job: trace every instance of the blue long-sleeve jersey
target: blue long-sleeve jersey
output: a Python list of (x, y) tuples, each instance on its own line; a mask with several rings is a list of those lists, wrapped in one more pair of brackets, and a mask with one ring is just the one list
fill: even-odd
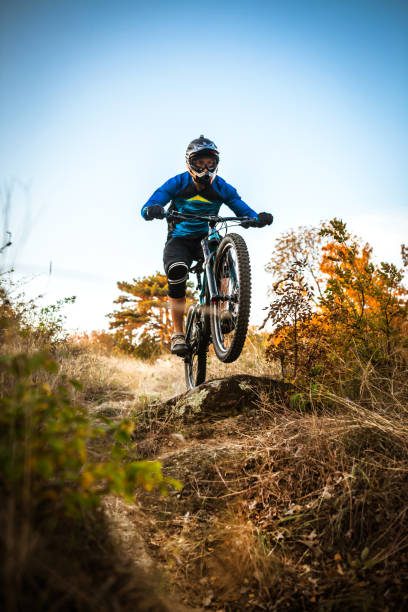
[[(170, 210), (176, 210), (182, 213), (191, 213), (209, 215), (217, 215), (223, 202), (238, 216), (247, 216), (251, 218), (257, 217), (257, 213), (246, 204), (241, 198), (234, 187), (217, 175), (213, 182), (202, 190), (198, 191), (189, 172), (184, 172), (170, 179), (157, 189), (141, 209), (142, 216), (146, 219), (147, 208), (152, 205), (160, 205), (164, 207), (171, 201)], [(198, 220), (192, 219), (187, 221), (178, 222), (170, 221), (168, 237), (184, 237), (203, 236), (208, 232), (208, 223)]]

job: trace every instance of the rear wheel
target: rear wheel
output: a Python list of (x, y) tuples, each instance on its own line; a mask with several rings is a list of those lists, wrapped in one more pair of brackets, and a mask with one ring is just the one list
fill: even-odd
[(245, 342), (249, 320), (251, 293), (251, 274), (249, 256), (245, 240), (238, 234), (231, 233), (225, 236), (218, 247), (214, 267), (214, 272), (217, 290), (220, 300), (215, 302), (211, 305), (211, 312), (210, 316), (212, 339), (216, 355), (222, 362), (229, 363), (235, 361), (240, 355)]
[(184, 360), (185, 364), (185, 377), (187, 389), (189, 390), (194, 388), (205, 381), (206, 375), (206, 369), (208, 334), (206, 334), (206, 328), (205, 319), (202, 314), (200, 306), (196, 305), (192, 305), (188, 310), (186, 324), (186, 341), (189, 351)]

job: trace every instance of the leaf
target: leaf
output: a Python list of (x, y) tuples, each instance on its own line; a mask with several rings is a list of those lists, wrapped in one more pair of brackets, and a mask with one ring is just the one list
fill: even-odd
[(78, 381), (75, 379), (70, 379), (69, 382), (74, 388), (74, 389), (79, 391), (83, 389), (83, 385)]
[(301, 514), (294, 514), (290, 516), (285, 516), (279, 519), (280, 524), (281, 523), (298, 519), (299, 518), (305, 516), (305, 514), (303, 513)]
[(121, 429), (117, 430), (116, 430), (114, 435), (117, 441), (123, 444), (126, 444), (130, 442), (130, 435), (126, 430)]

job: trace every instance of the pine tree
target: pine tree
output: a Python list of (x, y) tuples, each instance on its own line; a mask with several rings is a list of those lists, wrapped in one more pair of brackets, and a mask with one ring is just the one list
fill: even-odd
[[(170, 314), (167, 303), (168, 286), (166, 276), (156, 271), (156, 274), (136, 279), (131, 282), (121, 281), (117, 283), (118, 289), (123, 293), (113, 302), (119, 305), (119, 309), (107, 315), (111, 319), (109, 327), (115, 330), (115, 338), (118, 346), (127, 352), (134, 352), (137, 347), (145, 346), (147, 353), (160, 352), (170, 345), (171, 325)], [(187, 299), (193, 298), (193, 292), (188, 287), (187, 292)]]

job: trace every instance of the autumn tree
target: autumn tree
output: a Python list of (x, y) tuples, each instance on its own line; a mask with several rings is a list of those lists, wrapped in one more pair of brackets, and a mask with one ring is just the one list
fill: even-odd
[(285, 377), (285, 363), (288, 361), (293, 363), (293, 375), (296, 376), (299, 363), (300, 343), (304, 327), (311, 319), (313, 312), (313, 288), (305, 281), (304, 270), (307, 261), (295, 259), (284, 277), (276, 282), (272, 289), (273, 298), (269, 308), (267, 316), (264, 322), (270, 321), (274, 328), (274, 335), (270, 339), (268, 347), (268, 357), (279, 359), (283, 376)]
[(118, 351), (118, 348), (115, 342), (115, 338), (113, 334), (105, 330), (93, 330), (89, 332), (79, 332), (71, 335), (70, 340), (76, 345), (90, 351), (94, 350), (99, 353), (111, 354)]
[[(312, 231), (301, 228), (300, 236), (288, 234), (279, 240), (268, 269), (282, 275), (274, 285), (271, 302), (266, 320), (272, 322), (274, 329), (269, 339), (267, 354), (270, 359), (284, 359), (288, 362), (291, 375), (307, 378), (322, 371), (333, 380), (344, 374), (344, 368), (356, 371), (367, 366), (388, 370), (401, 366), (406, 356), (404, 352), (405, 332), (407, 317), (407, 292), (403, 284), (403, 270), (384, 262), (378, 265), (373, 262), (371, 247), (350, 234), (342, 220), (335, 219)], [(305, 281), (306, 273), (313, 283), (309, 284)]]
[(401, 247), (401, 254), (403, 265), (406, 269), (408, 266), (408, 246), (404, 244), (402, 244)]
[[(321, 230), (327, 226), (324, 222), (320, 227), (300, 226), (297, 230), (291, 229), (280, 236), (276, 239), (271, 259), (265, 266), (266, 271), (272, 274), (275, 280), (275, 284), (288, 276), (288, 274), (293, 275), (293, 264), (302, 263), (297, 268), (298, 275), (302, 276), (307, 285), (313, 288), (314, 293), (318, 294), (320, 291), (319, 265), (321, 257), (321, 252), (320, 248), (323, 241)], [(273, 294), (274, 288), (268, 293)]]
[(340, 331), (342, 348), (357, 347), (359, 355), (364, 362), (370, 360), (374, 363), (383, 362), (390, 358), (401, 342), (402, 325), (407, 316), (406, 290), (402, 283), (403, 279), (403, 270), (390, 263), (382, 262), (378, 265), (372, 261), (372, 248), (367, 244), (362, 244), (348, 233), (346, 226), (341, 220), (333, 219), (328, 226), (321, 230), (321, 234), (330, 240), (323, 248), (320, 269), (327, 279), (324, 293), (320, 300), (320, 309), (330, 327)]
[(323, 239), (319, 227), (300, 226), (297, 230), (289, 230), (276, 239), (275, 247), (265, 269), (273, 275), (274, 282), (269, 292), (271, 300), (262, 328), (269, 322), (273, 328), (273, 333), (269, 335), (266, 352), (268, 360), (279, 360), (283, 377), (297, 375), (299, 370), (309, 369), (321, 351), (321, 339), (318, 333), (312, 335), (312, 330), (316, 332), (316, 323), (318, 302), (316, 296), (322, 296), (322, 280), (320, 276), (319, 264), (321, 256), (321, 246)]

